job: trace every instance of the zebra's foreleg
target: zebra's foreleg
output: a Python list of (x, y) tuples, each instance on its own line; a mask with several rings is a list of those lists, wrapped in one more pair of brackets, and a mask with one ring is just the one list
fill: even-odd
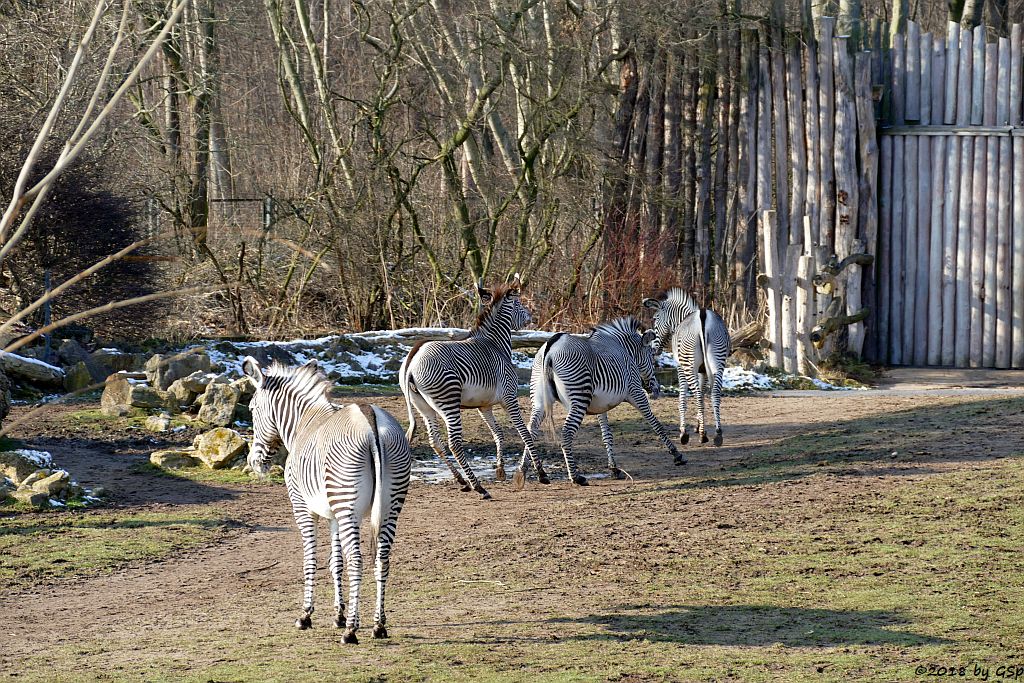
[(539, 483), (544, 484), (550, 483), (537, 452), (532, 430), (535, 421), (539, 432), (539, 423), (543, 418), (543, 414), (538, 415), (535, 410), (531, 422), (531, 430), (527, 429), (522, 417), (515, 388), (507, 395), (503, 403), (509, 418), (524, 444), (524, 450), (519, 467), (513, 478), (513, 488), (521, 491), (525, 484), (526, 460), (528, 455), (537, 472)]
[(439, 424), (435, 416), (423, 413), (425, 423), (428, 435), (428, 439), (433, 449), (439, 458), (449, 469), (452, 473), (455, 481), (460, 487), (463, 492), (469, 492), (471, 488), (459, 469), (446, 453), (444, 443)]
[(576, 436), (586, 413), (586, 406), (580, 402), (572, 405), (563, 425), (562, 436), (562, 449), (569, 479), (574, 484), (582, 486), (588, 485), (587, 479), (579, 473), (573, 453), (573, 447)]
[(315, 518), (306, 508), (304, 502), (294, 497), (292, 501), (295, 520), (300, 532), (303, 549), (303, 577), (304, 581), (303, 600), (303, 614), (294, 622), (301, 631), (312, 627), (311, 616), (314, 610), (314, 580), (317, 563), (316, 558), (316, 545)]
[(456, 406), (443, 413), (448, 435), (448, 447), (461, 467), (471, 488), (481, 495), (482, 499), (491, 499), (490, 495), (477, 478), (470, 466), (465, 453), (462, 435), (461, 412), (460, 407)]
[(354, 644), (358, 643), (356, 632), (360, 626), (359, 619), (359, 599), (362, 570), (362, 561), (358, 521), (350, 517), (339, 519), (341, 542), (348, 581), (348, 594), (349, 602), (346, 617), (346, 628), (342, 638), (343, 642)]
[(715, 373), (711, 391), (711, 398), (712, 408), (715, 425), (715, 429), (714, 446), (721, 446), (723, 442), (720, 413), (724, 369), (720, 368)]
[(637, 386), (631, 393), (630, 402), (641, 414), (666, 448), (671, 452), (675, 465), (685, 465), (686, 461), (675, 446), (669, 437), (668, 432), (654, 414), (646, 394), (641, 386)]
[(612, 434), (608, 420), (607, 413), (602, 413), (599, 417), (602, 437), (606, 450), (608, 467), (611, 474), (615, 479), (623, 479), (625, 474), (618, 468), (614, 458), (613, 449), (613, 439)]
[(331, 554), (329, 562), (330, 573), (334, 582), (335, 598), (334, 604), (335, 610), (335, 628), (342, 628), (345, 623), (345, 608), (343, 596), (342, 574), (343, 566), (343, 552), (340, 532), (337, 520), (330, 520), (331, 546)]
[(680, 440), (683, 445), (688, 444), (689, 436), (686, 420), (687, 406), (690, 390), (690, 373), (686, 371), (681, 361), (677, 368), (677, 376), (679, 391), (679, 428)]
[(506, 481), (506, 474), (503, 463), (503, 454), (504, 448), (503, 437), (503, 433), (496, 421), (491, 408), (480, 408), (478, 411), (490, 430), (495, 441), (496, 447), (496, 458), (495, 477), (497, 481)]

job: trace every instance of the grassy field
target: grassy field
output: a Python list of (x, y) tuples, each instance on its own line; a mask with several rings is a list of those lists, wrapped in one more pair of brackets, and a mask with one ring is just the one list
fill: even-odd
[[(298, 541), (281, 487), (182, 479), (181, 486), (223, 486), (237, 494), (227, 502), (160, 512), (108, 510), (89, 513), (77, 523), (66, 513), (0, 518), (0, 578), (48, 599), (11, 619), (38, 625), (34, 649), (20, 632), (0, 657), (0, 670), (18, 671), (17, 680), (288, 681), (340, 680), (369, 681), (928, 680), (927, 667), (988, 667), (989, 680), (1010, 679), (1024, 663), (1024, 416), (1024, 398), (883, 399), (869, 395), (839, 398), (729, 398), (726, 448), (689, 450), (690, 465), (677, 469), (630, 412), (617, 409), (612, 418), (623, 465), (636, 481), (597, 480), (585, 489), (531, 486), (520, 495), (496, 484), (489, 504), (442, 486), (415, 485), (402, 521), (389, 591), (389, 641), (370, 640), (373, 582), (364, 582), (362, 643), (344, 647), (335, 629), (326, 572), (319, 575), (313, 630), (294, 631), (300, 596)], [(604, 454), (593, 426), (581, 438), (584, 467), (598, 471)], [(63, 623), (63, 638), (48, 634), (45, 616), (71, 602), (52, 617)], [(656, 408), (667, 419), (675, 406), (663, 399)], [(468, 419), (471, 438), (482, 439), (480, 426)], [(105, 595), (116, 596), (103, 610), (93, 604)], [(60, 545), (81, 546), (75, 553), (60, 554)]]

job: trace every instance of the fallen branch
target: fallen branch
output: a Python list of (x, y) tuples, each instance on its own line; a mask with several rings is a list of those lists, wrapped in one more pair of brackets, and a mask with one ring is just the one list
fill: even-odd
[(832, 299), (822, 316), (809, 334), (809, 338), (816, 348), (820, 349), (824, 344), (826, 338), (843, 327), (851, 324), (863, 321), (869, 315), (869, 309), (865, 307), (850, 315), (841, 314), (844, 309), (843, 297), (837, 296)]

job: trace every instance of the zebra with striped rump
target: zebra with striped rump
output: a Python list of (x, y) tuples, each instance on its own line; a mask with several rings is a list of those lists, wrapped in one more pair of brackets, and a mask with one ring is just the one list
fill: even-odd
[(712, 310), (698, 307), (689, 294), (680, 288), (672, 288), (656, 299), (644, 298), (643, 305), (654, 310), (654, 325), (660, 349), (671, 339), (673, 352), (678, 363), (680, 430), (681, 443), (688, 444), (689, 436), (686, 420), (687, 399), (692, 392), (698, 399), (698, 431), (702, 443), (707, 443), (704, 407), (705, 387), (710, 384), (711, 402), (715, 426), (714, 446), (720, 446), (723, 442), (720, 415), (721, 395), (724, 369), (731, 345), (728, 329), (722, 318)]
[[(359, 529), (362, 518), (370, 517), (377, 589), (373, 637), (387, 638), (384, 598), (396, 525), (408, 491), (412, 458), (410, 448), (399, 423), (388, 413), (377, 406), (333, 404), (326, 395), (330, 385), (314, 360), (298, 368), (288, 368), (276, 363), (264, 371), (252, 356), (243, 360), (243, 371), (257, 386), (250, 405), (253, 418), (253, 443), (247, 460), (256, 473), (266, 474), (277, 446), (282, 444), (288, 452), (285, 468), (285, 482), (303, 545), (304, 573), (303, 615), (295, 622), (300, 629), (310, 628), (313, 606), (313, 583), (316, 566), (316, 518), (329, 520), (332, 544), (329, 566), (335, 589), (335, 627), (344, 628), (343, 643), (358, 643), (356, 632), (360, 626), (358, 606), (362, 569)], [(341, 585), (343, 561), (348, 575), (349, 602), (346, 614)]]
[(636, 407), (674, 458), (675, 465), (686, 463), (669, 438), (664, 427), (652, 412), (647, 395), (657, 398), (660, 394), (660, 387), (655, 376), (652, 342), (656, 339), (653, 329), (643, 333), (639, 321), (630, 316), (599, 324), (586, 339), (558, 332), (540, 348), (535, 358), (531, 378), (531, 393), (533, 408), (530, 429), (536, 438), (545, 415), (549, 413), (556, 399), (568, 410), (562, 430), (561, 446), (571, 480), (578, 485), (587, 485), (587, 479), (579, 474), (571, 449), (585, 414), (599, 415), (602, 437), (607, 453), (608, 467), (614, 477), (620, 480), (624, 476), (614, 459), (611, 431), (607, 415), (608, 411), (625, 401)]
[[(411, 441), (416, 425), (413, 407), (421, 414), (433, 450), (449, 468), (463, 491), (475, 490), (486, 500), (491, 496), (480, 483), (467, 461), (463, 444), (461, 413), (463, 409), (476, 408), (487, 424), (496, 442), (496, 478), (500, 481), (506, 479), (503, 464), (503, 435), (493, 416), (493, 405), (503, 405), (526, 447), (541, 483), (549, 483), (521, 414), (517, 396), (518, 378), (512, 361), (511, 334), (530, 322), (531, 316), (521, 302), (521, 283), (517, 273), (511, 284), (496, 287), (493, 292), (478, 287), (481, 298), (486, 304), (468, 338), (454, 341), (429, 341), (415, 344), (399, 369), (399, 382), (407, 403), (409, 422), (407, 438)], [(442, 442), (439, 421), (444, 421), (448, 438), (447, 445), (458, 464), (458, 469), (449, 459)], [(522, 465), (516, 475), (517, 482), (522, 481), (526, 471)]]

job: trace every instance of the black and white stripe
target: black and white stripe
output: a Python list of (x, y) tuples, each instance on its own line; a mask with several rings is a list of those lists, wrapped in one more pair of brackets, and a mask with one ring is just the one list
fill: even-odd
[(679, 288), (673, 288), (657, 299), (644, 299), (644, 305), (654, 310), (654, 328), (657, 334), (659, 347), (663, 347), (671, 338), (673, 351), (678, 364), (679, 388), (680, 436), (683, 444), (687, 444), (689, 436), (686, 421), (686, 405), (689, 394), (696, 394), (698, 401), (698, 430), (702, 444), (708, 441), (705, 428), (704, 402), (705, 386), (710, 383), (712, 407), (716, 434), (714, 440), (716, 447), (722, 444), (720, 409), (723, 375), (731, 344), (728, 329), (721, 317), (711, 310), (698, 307), (688, 293)]
[(586, 338), (558, 333), (542, 346), (535, 357), (531, 378), (531, 394), (533, 407), (530, 430), (536, 438), (543, 420), (556, 400), (568, 410), (562, 429), (561, 446), (570, 478), (575, 484), (586, 485), (587, 481), (578, 471), (572, 448), (585, 414), (599, 415), (602, 436), (606, 449), (609, 469), (616, 478), (624, 477), (614, 460), (612, 436), (606, 413), (624, 401), (634, 406), (643, 416), (672, 455), (676, 465), (685, 462), (651, 409), (645, 388), (656, 398), (661, 392), (654, 371), (652, 342), (655, 337), (653, 330), (642, 334), (640, 324), (635, 318), (625, 317), (601, 324)]
[[(304, 572), (303, 614), (295, 623), (303, 630), (311, 625), (314, 574), (316, 567), (316, 518), (329, 520), (332, 543), (329, 567), (335, 584), (335, 627), (346, 629), (342, 641), (356, 644), (359, 625), (358, 605), (362, 570), (359, 530), (362, 519), (370, 517), (377, 589), (374, 638), (387, 637), (384, 597), (397, 521), (408, 491), (412, 458), (408, 442), (398, 422), (379, 406), (336, 405), (327, 398), (329, 383), (313, 361), (299, 368), (289, 368), (276, 364), (263, 371), (254, 358), (246, 357), (242, 369), (257, 387), (251, 402), (254, 435), (248, 463), (256, 473), (266, 473), (277, 445), (283, 444), (288, 453), (285, 469), (286, 486), (303, 544)], [(347, 614), (342, 595), (342, 563), (348, 574), (349, 600)]]
[[(407, 437), (411, 441), (416, 423), (413, 408), (421, 415), (427, 430), (430, 444), (438, 456), (451, 470), (464, 491), (475, 490), (485, 499), (491, 497), (469, 466), (463, 444), (461, 410), (477, 408), (494, 435), (497, 450), (496, 475), (499, 481), (505, 478), (501, 430), (494, 421), (492, 410), (495, 405), (504, 406), (528, 453), (542, 483), (548, 481), (534, 447), (533, 440), (524, 423), (517, 398), (518, 380), (512, 360), (511, 333), (531, 322), (530, 315), (521, 302), (520, 280), (517, 274), (511, 285), (498, 286), (493, 293), (481, 288), (480, 293), (486, 305), (469, 337), (464, 340), (427, 342), (415, 345), (399, 369), (399, 382), (407, 402), (409, 418)], [(445, 424), (448, 438), (447, 445), (459, 467), (452, 463), (442, 441), (439, 424), (442, 420)], [(521, 466), (514, 477), (518, 488), (524, 481), (525, 469)]]

